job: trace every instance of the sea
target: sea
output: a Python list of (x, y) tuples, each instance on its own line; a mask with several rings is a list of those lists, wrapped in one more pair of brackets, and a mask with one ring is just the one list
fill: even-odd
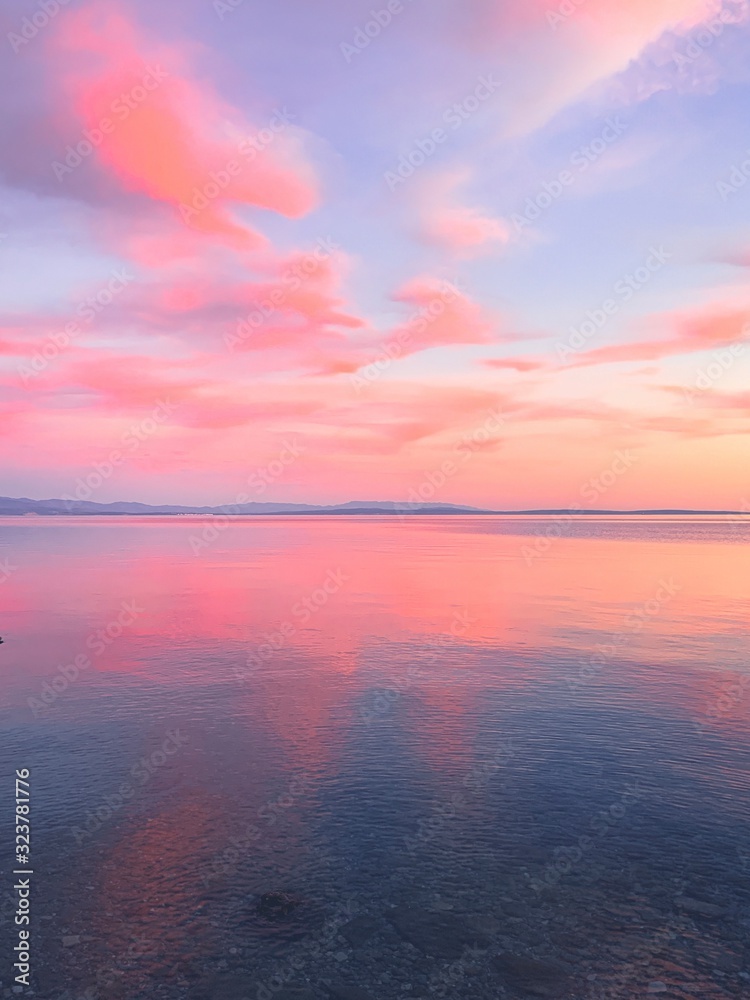
[[(750, 518), (723, 516), (404, 516), (257, 517), (28, 517), (0, 519), (0, 996), (14, 996), (17, 932), (28, 925), (29, 984), (17, 992), (42, 1000), (497, 1000), (536, 997), (621, 1000), (651, 995), (690, 1000), (750, 997)], [(19, 923), (19, 881), (29, 884), (30, 924)]]

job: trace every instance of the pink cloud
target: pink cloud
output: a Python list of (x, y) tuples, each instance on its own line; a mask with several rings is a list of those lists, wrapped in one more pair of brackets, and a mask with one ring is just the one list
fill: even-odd
[[(155, 337), (165, 338), (181, 348), (209, 352), (220, 362), (235, 363), (246, 355), (255, 373), (296, 370), (329, 375), (353, 372), (373, 361), (387, 345), (397, 344), (396, 357), (405, 357), (434, 347), (486, 343), (509, 338), (505, 320), (486, 309), (450, 283), (426, 274), (409, 281), (393, 294), (393, 299), (409, 308), (410, 317), (385, 333), (375, 333), (363, 319), (347, 309), (342, 289), (349, 266), (346, 255), (337, 250), (327, 256), (300, 253), (274, 261), (270, 251), (264, 269), (272, 273), (263, 280), (238, 280), (234, 273), (224, 274), (209, 255), (201, 268), (198, 263), (149, 271), (131, 285), (89, 324), (79, 323), (79, 332), (44, 365), (41, 381), (47, 383), (63, 361), (88, 360), (116, 347), (123, 336), (143, 341), (144, 356)], [(29, 359), (42, 348), (50, 331), (61, 330), (69, 319), (76, 319), (75, 303), (70, 305), (68, 315), (6, 317), (5, 338), (8, 352)]]
[(56, 45), (68, 68), (61, 76), (83, 128), (100, 137), (95, 153), (98, 163), (115, 177), (125, 190), (138, 192), (175, 209), (192, 227), (250, 251), (264, 246), (265, 239), (246, 224), (234, 220), (230, 209), (236, 203), (270, 210), (289, 217), (300, 217), (316, 206), (319, 196), (312, 166), (306, 160), (300, 139), (281, 112), (260, 125), (267, 126), (268, 140), (234, 108), (222, 100), (207, 83), (192, 78), (185, 47), (149, 44), (119, 6), (98, 2), (68, 14), (61, 24)]
[(416, 310), (424, 310), (424, 318), (406, 327), (393, 332), (395, 338), (402, 330), (409, 335), (409, 353), (431, 347), (453, 344), (472, 344), (489, 342), (495, 339), (499, 331), (500, 324), (499, 320), (452, 285), (429, 276), (423, 276), (411, 280), (393, 295), (394, 300), (407, 304)]
[(532, 371), (536, 371), (547, 367), (547, 363), (538, 359), (526, 358), (493, 358), (481, 360), (483, 365), (494, 369), (515, 371), (519, 373), (526, 373)]
[(320, 343), (318, 373), (351, 373), (385, 362), (387, 366), (394, 362), (428, 349), (453, 345), (487, 343), (500, 339), (511, 339), (507, 333), (505, 320), (475, 302), (453, 284), (430, 275), (423, 275), (409, 281), (391, 295), (394, 301), (410, 306), (411, 317), (385, 333), (374, 334), (370, 332), (354, 340)]
[(720, 8), (719, 0), (634, 0), (631, 4), (616, 0), (592, 0), (567, 9), (556, 0), (517, 0), (510, 4), (498, 4), (491, 0), (485, 0), (483, 30), (478, 31), (476, 22), (468, 29), (471, 43), (476, 47), (496, 46), (513, 37), (513, 49), (508, 58), (514, 60), (513, 81), (515, 104), (507, 109), (506, 134), (523, 134), (542, 126), (561, 110), (579, 100), (592, 86), (621, 72), (651, 44), (669, 30), (687, 31), (715, 15)]
[(720, 304), (698, 313), (680, 311), (665, 314), (658, 319), (659, 327), (671, 326), (673, 331), (669, 336), (604, 346), (570, 359), (569, 364), (575, 367), (623, 362), (639, 362), (704, 351), (747, 340), (750, 320), (750, 309), (728, 309)]
[(233, 449), (237, 461), (250, 446), (246, 433), (250, 428), (264, 440), (276, 433), (294, 432), (315, 443), (315, 456), (322, 462), (342, 448), (346, 451), (355, 439), (382, 453), (396, 453), (403, 445), (441, 433), (455, 434), (475, 414), (499, 405), (502, 399), (495, 390), (383, 381), (365, 401), (357, 400), (347, 382), (311, 378), (305, 381), (264, 381), (244, 372), (229, 383), (222, 371), (205, 372), (206, 356), (179, 360), (111, 354), (67, 363), (46, 385), (34, 385), (35, 405), (31, 410), (27, 400), (9, 404), (8, 415), (33, 416), (33, 431), (27, 436), (52, 447), (63, 425), (67, 451), (83, 462), (119, 438), (119, 428), (147, 417), (157, 405), (166, 404), (165, 437), (151, 442), (148, 449), (164, 450), (165, 459), (179, 441), (187, 444), (196, 432), (221, 430), (241, 435), (220, 441)]
[(691, 406), (699, 406), (710, 410), (725, 411), (737, 411), (746, 418), (750, 418), (750, 392), (720, 392), (710, 387), (706, 388), (701, 388), (670, 385), (663, 385), (661, 390), (690, 403)]
[(461, 256), (468, 257), (490, 249), (493, 243), (507, 244), (510, 240), (511, 230), (508, 224), (503, 220), (483, 216), (478, 209), (465, 207), (457, 208), (446, 207), (441, 210), (437, 210), (425, 224), (424, 235), (426, 239)]
[(416, 196), (417, 220), (416, 227), (419, 238), (424, 242), (462, 258), (468, 258), (490, 252), (495, 245), (505, 245), (510, 241), (512, 229), (504, 219), (491, 217), (480, 208), (463, 205), (456, 193), (457, 189), (468, 182), (472, 172), (466, 170), (435, 174), (423, 180)]

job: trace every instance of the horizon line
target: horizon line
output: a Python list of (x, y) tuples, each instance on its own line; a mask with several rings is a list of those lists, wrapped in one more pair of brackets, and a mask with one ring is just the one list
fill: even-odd
[[(138, 515), (133, 511), (112, 511), (113, 507), (136, 506), (164, 516), (198, 515), (237, 517), (282, 514), (311, 515), (329, 512), (346, 513), (349, 508), (354, 513), (359, 509), (371, 510), (375, 513), (389, 515), (450, 512), (484, 516), (557, 515), (572, 517), (599, 515), (643, 515), (750, 516), (750, 506), (746, 500), (742, 509), (719, 509), (668, 507), (604, 508), (582, 508), (578, 506), (506, 508), (478, 507), (472, 504), (433, 501), (353, 500), (325, 504), (300, 501), (255, 500), (222, 504), (151, 503), (135, 500), (96, 501), (79, 499), (67, 496), (62, 498), (0, 497), (0, 516), (12, 516), (17, 512), (1, 510), (5, 504), (42, 506), (42, 510), (25, 510), (20, 516), (30, 514), (40, 516), (93, 516)], [(246, 508), (280, 508), (276, 510), (265, 510), (258, 514)], [(55, 509), (57, 505), (67, 510)]]

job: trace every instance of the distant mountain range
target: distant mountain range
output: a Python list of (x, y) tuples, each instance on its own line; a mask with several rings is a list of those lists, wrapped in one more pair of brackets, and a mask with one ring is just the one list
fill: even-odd
[(264, 515), (395, 514), (409, 513), (426, 514), (473, 514), (488, 513), (477, 508), (450, 504), (417, 504), (406, 502), (400, 504), (394, 501), (355, 501), (331, 506), (268, 502), (232, 503), (216, 506), (152, 505), (136, 502), (100, 503), (89, 501), (58, 499), (40, 500), (0, 497), (0, 514), (79, 515), (204, 515), (211, 516)]
[(41, 500), (0, 497), (0, 515), (39, 515), (48, 516), (71, 515), (79, 516), (146, 515), (204, 515), (208, 516), (271, 515), (488, 515), (496, 514), (551, 515), (688, 515), (692, 514), (715, 515), (745, 515), (750, 520), (748, 512), (708, 510), (669, 509), (646, 510), (592, 510), (570, 511), (565, 509), (493, 510), (443, 503), (421, 503), (386, 501), (354, 501), (330, 506), (286, 503), (258, 502), (212, 506), (151, 505), (137, 502), (116, 502), (107, 504), (88, 501), (55, 499)]

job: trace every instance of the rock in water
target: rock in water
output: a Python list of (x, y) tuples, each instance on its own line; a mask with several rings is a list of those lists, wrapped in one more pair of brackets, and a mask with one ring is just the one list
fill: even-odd
[(559, 964), (551, 961), (542, 961), (525, 956), (505, 953), (493, 958), (493, 964), (503, 978), (511, 987), (532, 996), (550, 998), (562, 996), (567, 988), (568, 970)]
[(285, 893), (279, 892), (269, 892), (262, 895), (258, 903), (258, 914), (268, 919), (276, 919), (287, 916), (293, 912), (303, 901)]

